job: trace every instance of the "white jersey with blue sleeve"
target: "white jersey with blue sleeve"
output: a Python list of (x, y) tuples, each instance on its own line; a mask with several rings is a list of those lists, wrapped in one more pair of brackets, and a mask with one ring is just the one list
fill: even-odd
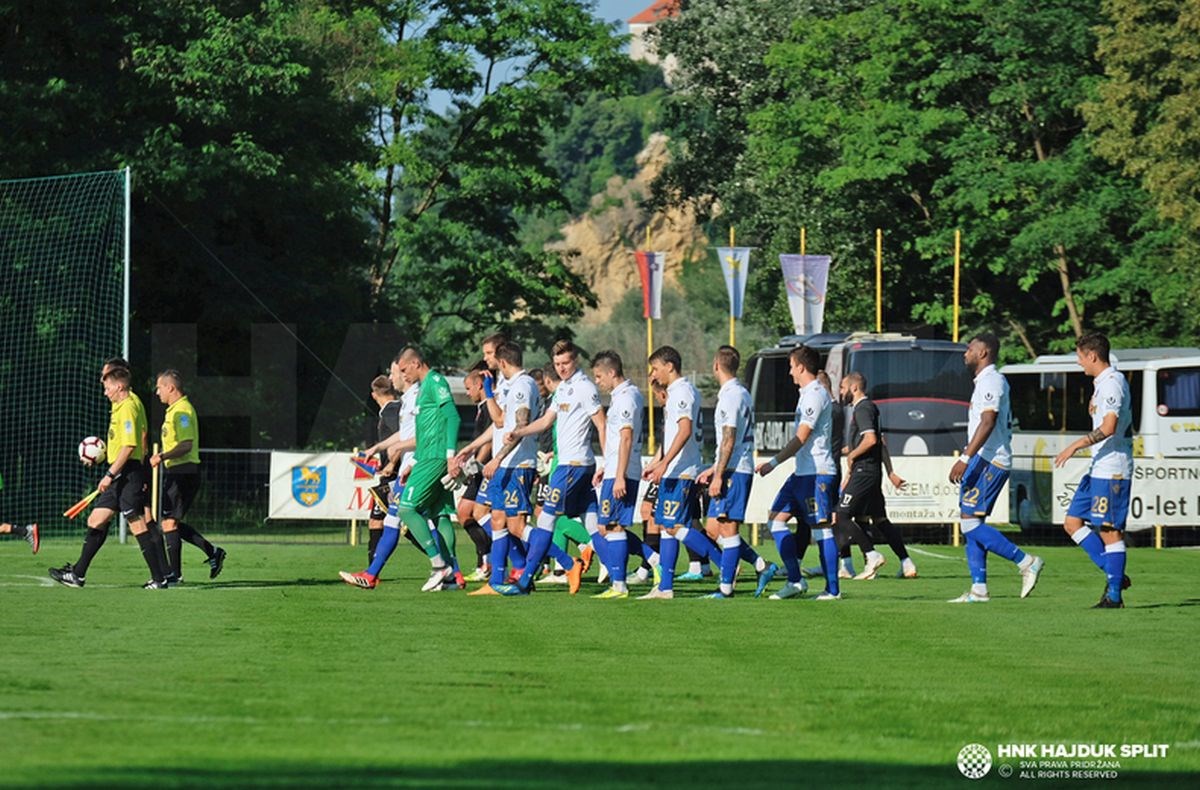
[(591, 438), (592, 417), (602, 408), (596, 385), (578, 368), (573, 375), (559, 384), (551, 401), (551, 406), (555, 411), (556, 440), (555, 455), (558, 464), (579, 465), (587, 466), (594, 465), (595, 461)]
[(738, 379), (731, 379), (720, 388), (714, 414), (717, 446), (719, 454), (726, 428), (732, 428), (734, 433), (734, 447), (725, 469), (737, 473), (754, 473), (754, 419), (751, 395)]
[(1131, 394), (1127, 380), (1115, 367), (1109, 366), (1094, 379), (1093, 393), (1089, 406), (1093, 429), (1100, 428), (1107, 413), (1116, 413), (1118, 417), (1114, 434), (1091, 446), (1092, 456), (1090, 474), (1093, 478), (1110, 479), (1124, 478), (1129, 479), (1132, 475), (1132, 425)]
[(987, 411), (996, 411), (996, 424), (981, 449), (976, 454), (998, 468), (1009, 469), (1011, 465), (1011, 413), (1010, 390), (1007, 380), (994, 365), (988, 365), (975, 376), (972, 396), (969, 408), (967, 437), (970, 442), (980, 427), (982, 414)]
[[(528, 422), (532, 423), (541, 415), (540, 396), (535, 380), (523, 370), (514, 375), (508, 382), (502, 406), (504, 410), (504, 424), (499, 434), (500, 445), (503, 446), (503, 440), (517, 425), (517, 413), (524, 408), (529, 410)], [(521, 438), (514, 450), (500, 461), (501, 468), (535, 468), (537, 461), (537, 435), (531, 435)]]
[[(420, 382), (415, 382), (401, 395), (401, 407), (398, 433), (401, 440), (414, 439), (416, 434), (416, 404), (420, 389)], [(415, 462), (415, 451), (409, 451), (403, 454), (398, 470), (402, 472), (412, 466)]]
[(690, 418), (692, 422), (692, 432), (680, 451), (668, 466), (663, 478), (680, 479), (693, 479), (697, 476), (701, 462), (701, 439), (700, 396), (696, 389), (687, 379), (680, 377), (668, 386), (666, 402), (664, 410), (664, 433), (663, 446), (666, 450), (673, 446), (680, 428), (680, 421), (684, 418)]
[(831, 451), (832, 441), (832, 402), (828, 390), (816, 379), (800, 389), (793, 425), (793, 435), (801, 424), (808, 425), (812, 432), (795, 456), (795, 476), (830, 475), (837, 473)]
[(604, 451), (604, 479), (615, 479), (619, 457), (621, 437), (623, 429), (630, 428), (632, 432), (632, 443), (625, 473), (626, 479), (640, 479), (642, 472), (642, 461), (644, 409), (644, 398), (639, 389), (626, 379), (613, 390), (606, 416), (606, 441)]

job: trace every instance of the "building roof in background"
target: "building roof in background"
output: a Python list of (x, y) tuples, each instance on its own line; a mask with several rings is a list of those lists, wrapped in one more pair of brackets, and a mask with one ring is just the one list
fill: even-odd
[(653, 24), (664, 18), (676, 16), (679, 12), (679, 0), (656, 0), (650, 6), (627, 20), (629, 24)]

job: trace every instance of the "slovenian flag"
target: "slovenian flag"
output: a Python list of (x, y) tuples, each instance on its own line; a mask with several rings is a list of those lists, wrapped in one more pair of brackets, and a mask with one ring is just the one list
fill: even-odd
[(643, 318), (661, 319), (661, 302), (666, 253), (662, 252), (639, 251), (635, 251), (635, 256), (643, 288)]

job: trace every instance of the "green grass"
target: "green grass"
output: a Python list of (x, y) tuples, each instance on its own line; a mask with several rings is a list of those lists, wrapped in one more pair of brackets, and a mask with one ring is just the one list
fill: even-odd
[(991, 604), (955, 607), (944, 603), (967, 585), (959, 550), (936, 546), (917, 556), (922, 579), (848, 582), (842, 603), (752, 600), (596, 601), (555, 588), (518, 600), (418, 593), (426, 564), (403, 542), (377, 591), (352, 590), (335, 579), (338, 568), (358, 569), (365, 551), (346, 547), (236, 545), (221, 578), (211, 583), (196, 551), (185, 546), (186, 587), (157, 593), (137, 589), (147, 572), (135, 547), (110, 544), (98, 555), (82, 591), (40, 584), (46, 567), (75, 559), (78, 543), (57, 539), (32, 558), (17, 541), (0, 543), (0, 645), (0, 785), (111, 786), (395, 786), (503, 788), (699, 786), (963, 786), (954, 759), (963, 745), (1011, 743), (1169, 743), (1167, 759), (1121, 760), (1120, 784), (1195, 786), (1200, 776), (1199, 551), (1134, 549), (1126, 611), (1091, 611), (1102, 590), (1101, 576), (1078, 549), (1046, 548), (1047, 571), (1032, 598), (1018, 601), (1016, 573), (993, 557)]

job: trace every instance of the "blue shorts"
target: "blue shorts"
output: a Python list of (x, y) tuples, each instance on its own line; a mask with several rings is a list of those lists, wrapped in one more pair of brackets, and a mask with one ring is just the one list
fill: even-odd
[(559, 465), (554, 471), (547, 486), (543, 512), (549, 515), (562, 515), (573, 518), (580, 516), (587, 512), (595, 512), (597, 508), (595, 494), (592, 480), (595, 474), (595, 466)]
[[(492, 483), (492, 481), (486, 478), (482, 478), (476, 493), (474, 500), (477, 504), (487, 507), (490, 509), (492, 505), (492, 501), (488, 493)], [(498, 472), (497, 478), (500, 476)]]
[(633, 523), (636, 509), (639, 486), (638, 479), (625, 478), (626, 489), (624, 497), (618, 499), (613, 496), (614, 477), (603, 480), (598, 503), (599, 511), (598, 522), (600, 526), (614, 525), (628, 528)]
[(1009, 471), (998, 467), (978, 456), (974, 456), (969, 463), (960, 484), (960, 512), (964, 518), (986, 518), (992, 511), (1009, 477)]
[(690, 524), (696, 512), (696, 492), (693, 480), (678, 478), (663, 478), (660, 484), (654, 512), (654, 520), (662, 528), (673, 528)]
[(708, 517), (740, 523), (744, 521), (745, 513), (750, 495), (753, 478), (753, 473), (733, 473), (726, 470), (723, 474), (722, 492), (719, 496), (710, 500), (707, 512)]
[(488, 483), (486, 496), (493, 511), (503, 511), (507, 517), (533, 513), (531, 498), (536, 472), (533, 468), (510, 468), (500, 468), (496, 474)]
[(791, 475), (776, 496), (770, 510), (774, 513), (787, 513), (803, 521), (811, 527), (830, 522), (838, 494), (837, 490), (836, 475), (832, 474), (802, 475)]
[(1125, 479), (1093, 478), (1089, 475), (1084, 475), (1080, 482), (1069, 507), (1067, 515), (1079, 518), (1096, 528), (1105, 527), (1124, 531), (1130, 504), (1131, 480)]

